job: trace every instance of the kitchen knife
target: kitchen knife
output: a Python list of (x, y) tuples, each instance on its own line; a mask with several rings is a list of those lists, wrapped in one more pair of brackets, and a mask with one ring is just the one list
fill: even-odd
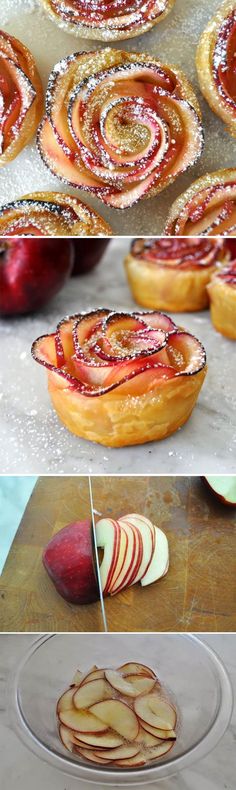
[(93, 504), (93, 498), (92, 489), (91, 478), (89, 475), (89, 485), (90, 503), (91, 511), (92, 525), (94, 542), (95, 558), (97, 575), (99, 592), (101, 608), (104, 627), (104, 631), (108, 633), (108, 629), (106, 617), (104, 602), (102, 586), (100, 572), (98, 552), (96, 538), (96, 528), (94, 514), (95, 512)]

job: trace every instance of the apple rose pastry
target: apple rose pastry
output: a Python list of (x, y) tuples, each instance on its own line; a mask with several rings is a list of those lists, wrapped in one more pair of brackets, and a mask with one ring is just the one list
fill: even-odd
[(54, 334), (41, 337), (33, 343), (32, 352), (35, 360), (47, 368), (49, 390), (53, 405), (62, 421), (70, 431), (81, 437), (112, 447), (138, 444), (166, 437), (184, 424), (191, 414), (206, 374), (206, 355), (203, 347), (195, 337), (177, 327), (170, 318), (159, 312), (135, 314), (116, 313), (108, 310), (96, 310), (90, 313), (71, 316), (61, 321)]
[(170, 696), (152, 669), (137, 662), (128, 662), (115, 669), (110, 667), (99, 668), (95, 665), (86, 672), (77, 670), (72, 683), (58, 701), (56, 711), (60, 739), (67, 750), (90, 762), (120, 768), (133, 768), (146, 765), (168, 753), (176, 741), (177, 710)]
[(170, 236), (236, 236), (236, 169), (225, 169), (203, 176), (196, 181), (181, 195), (177, 199), (173, 204), (171, 208), (165, 229), (165, 235)]
[(236, 74), (235, 61), (236, 39), (236, 0), (225, 0), (218, 10), (215, 16), (209, 22), (200, 40), (197, 51), (196, 62), (200, 87), (205, 98), (213, 111), (226, 123), (228, 131), (231, 135), (236, 136)]
[(4, 165), (15, 157), (34, 135), (43, 112), (43, 93), (41, 81), (33, 58), (29, 50), (17, 39), (0, 30), (0, 166)]
[(0, 235), (5, 236), (81, 236), (112, 236), (112, 230), (99, 214), (74, 196), (57, 192), (34, 192), (0, 208)]
[(46, 101), (46, 112), (38, 136), (38, 144), (42, 158), (53, 174), (72, 186), (81, 188), (93, 193), (105, 203), (119, 209), (131, 206), (141, 198), (153, 196), (162, 190), (198, 159), (202, 150), (203, 140), (199, 106), (191, 87), (184, 75), (179, 70), (163, 65), (149, 55), (108, 49), (95, 52), (76, 53), (66, 58), (55, 66), (49, 79)]
[(216, 272), (213, 276), (208, 286), (208, 290), (210, 301), (211, 319), (216, 330), (228, 338), (236, 340), (236, 261), (234, 260), (226, 267)]
[(206, 286), (215, 270), (217, 262), (227, 260), (228, 255), (224, 249), (224, 242), (218, 239), (186, 239), (137, 239), (132, 242), (130, 253), (126, 258), (124, 263), (132, 293), (136, 302), (145, 307), (175, 312), (182, 311), (193, 311), (200, 310), (208, 306), (209, 300)]
[(172, 10), (175, 0), (128, 0), (102, 0), (93, 0), (92, 4), (90, 0), (42, 0), (44, 7), (56, 23), (74, 35), (91, 39), (114, 40), (127, 39), (144, 33), (164, 18)]

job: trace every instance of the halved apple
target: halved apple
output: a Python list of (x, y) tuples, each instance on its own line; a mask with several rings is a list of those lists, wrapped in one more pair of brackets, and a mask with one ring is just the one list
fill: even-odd
[(97, 703), (90, 708), (90, 712), (94, 715), (95, 719), (98, 718), (105, 725), (112, 728), (115, 732), (119, 734), (124, 738), (133, 741), (137, 736), (139, 728), (139, 723), (135, 712), (125, 703), (117, 699), (112, 699)]
[(164, 730), (174, 730), (176, 722), (176, 713), (174, 708), (166, 701), (155, 694), (148, 694), (135, 698), (134, 703), (134, 709), (137, 715), (141, 720), (154, 727)]
[(107, 726), (90, 710), (82, 710), (84, 709), (77, 710), (73, 709), (59, 712), (59, 718), (61, 723), (73, 730), (78, 731), (81, 733), (89, 733), (106, 732)]
[(76, 709), (85, 709), (90, 708), (94, 704), (103, 700), (111, 698), (111, 689), (108, 683), (103, 679), (95, 679), (88, 682), (81, 686), (74, 694), (73, 699), (73, 703)]

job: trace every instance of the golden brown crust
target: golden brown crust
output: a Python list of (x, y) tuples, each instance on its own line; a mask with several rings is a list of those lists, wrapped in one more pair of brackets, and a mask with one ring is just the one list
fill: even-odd
[(232, 340), (236, 340), (236, 265), (230, 265), (226, 268), (220, 271), (220, 273), (216, 272), (208, 286), (208, 291), (210, 303), (211, 320), (216, 330), (224, 336)]
[(1, 137), (0, 166), (3, 166), (14, 158), (31, 139), (36, 131), (43, 112), (43, 90), (41, 80), (33, 57), (28, 49), (17, 39), (0, 30), (0, 77), (2, 73), (2, 97), (3, 105), (0, 125)]
[(227, 129), (232, 136), (236, 136), (236, 104), (234, 91), (235, 71), (235, 66), (231, 51), (232, 45), (232, 35), (235, 28), (234, 36), (236, 40), (236, 4), (235, 0), (225, 0), (215, 15), (209, 22), (199, 41), (196, 57), (196, 64), (201, 91), (212, 110), (226, 123)]
[[(88, 4), (85, 9), (85, 3), (81, 0), (80, 7), (77, 2), (76, 13), (74, 12), (73, 5), (69, 0), (64, 0), (63, 4), (60, 0), (41, 0), (45, 9), (54, 22), (71, 34), (78, 37), (89, 39), (108, 41), (123, 40), (131, 38), (144, 33), (163, 20), (170, 12), (175, 4), (175, 0), (147, 0), (146, 6), (141, 0), (134, 0), (128, 3), (127, 9), (125, 9), (121, 16), (118, 4), (114, 1), (108, 8), (107, 14), (103, 16), (101, 7), (98, 3), (99, 15), (96, 22), (96, 10), (89, 16), (90, 9)], [(115, 13), (116, 9), (117, 4), (117, 14)]]
[(171, 207), (163, 235), (170, 236), (236, 236), (236, 169), (231, 168), (217, 171), (212, 173), (208, 173), (195, 181), (191, 185), (186, 191), (177, 198)]
[(26, 195), (0, 208), (0, 235), (5, 236), (33, 235), (48, 236), (111, 236), (113, 232), (110, 227), (97, 212), (74, 196), (58, 192), (34, 192)]

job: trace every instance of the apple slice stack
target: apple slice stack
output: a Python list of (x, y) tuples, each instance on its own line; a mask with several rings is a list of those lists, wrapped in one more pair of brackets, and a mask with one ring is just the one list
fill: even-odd
[(106, 766), (110, 764), (118, 767), (133, 768), (142, 766), (165, 755), (172, 747), (176, 738), (175, 730), (177, 715), (173, 704), (169, 702), (154, 672), (144, 665), (132, 662), (124, 664), (116, 670), (110, 668), (100, 669), (95, 666), (87, 673), (77, 671), (72, 685), (60, 698), (57, 705), (57, 715), (59, 722), (59, 732), (62, 742), (66, 749), (79, 755), (88, 761)]
[(101, 582), (104, 595), (113, 595), (139, 581), (143, 587), (156, 581), (167, 573), (169, 564), (168, 542), (164, 533), (144, 516), (136, 514), (129, 514), (117, 520), (109, 518), (104, 518), (98, 521), (96, 527), (97, 547), (103, 549), (104, 553), (100, 567)]

